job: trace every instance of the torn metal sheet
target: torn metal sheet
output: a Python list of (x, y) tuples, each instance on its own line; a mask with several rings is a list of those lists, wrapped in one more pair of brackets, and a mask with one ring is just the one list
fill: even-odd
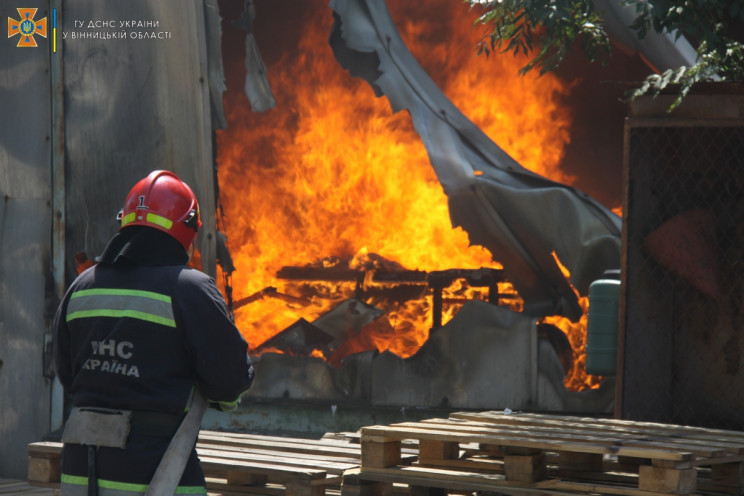
[(534, 319), (500, 306), (474, 300), (466, 303), (453, 319), (434, 333), (422, 348), (412, 357), (402, 358), (390, 352), (365, 351), (345, 357), (337, 368), (320, 358), (296, 356), (268, 352), (255, 357), (256, 381), (243, 397), (245, 403), (272, 402), (280, 399), (289, 401), (332, 402), (339, 405), (365, 405), (370, 408), (400, 408), (535, 409), (541, 411), (564, 411), (594, 413), (610, 413), (614, 404), (614, 382), (605, 379), (599, 389), (571, 393), (564, 385), (565, 372), (555, 348), (548, 340), (539, 338)]
[(571, 282), (581, 294), (587, 295), (589, 283), (601, 276), (603, 271), (620, 267), (621, 219), (585, 193), (535, 174), (525, 169), (489, 138), (453, 105), (419, 65), (402, 41), (383, 0), (332, 0), (330, 4), (336, 21), (329, 41), (339, 63), (355, 76), (365, 78), (379, 95), (386, 95), (394, 112), (404, 109), (409, 110), (415, 128), (425, 145), (432, 165), (448, 197), (452, 226), (460, 226), (469, 233), (471, 243), (485, 246), (504, 267), (507, 276), (525, 301), (525, 313), (537, 316), (560, 314), (575, 320), (582, 314), (576, 295), (553, 257), (554, 252), (571, 274)]
[(638, 54), (653, 70), (660, 72), (670, 69), (676, 69), (682, 66), (693, 66), (697, 59), (697, 54), (695, 49), (684, 36), (680, 36), (677, 32), (671, 33), (667, 32), (659, 33), (654, 30), (649, 30), (643, 39), (639, 39), (634, 29), (630, 27), (638, 14), (633, 6), (614, 0), (595, 0), (595, 7), (604, 20), (605, 28), (615, 46), (628, 54)]
[(255, 349), (257, 350), (251, 354), (261, 354), (267, 349), (277, 349), (294, 356), (308, 356), (316, 349), (324, 347), (333, 340), (333, 336), (326, 333), (311, 323), (304, 319), (299, 319), (290, 326), (267, 340)]
[(244, 9), (240, 18), (234, 24), (247, 32), (245, 40), (245, 55), (246, 76), (244, 90), (247, 97), (254, 112), (263, 112), (274, 107), (276, 103), (268, 81), (266, 69), (261, 57), (253, 32), (252, 24), (255, 17), (255, 7), (252, 0), (244, 0)]
[(534, 319), (503, 307), (475, 300), (467, 302), (451, 321), (435, 332), (414, 356), (403, 359), (389, 352), (382, 353), (372, 361), (371, 386), (371, 401), (374, 406), (415, 405), (421, 407), (444, 407), (478, 409), (534, 409), (541, 411), (610, 412), (614, 403), (614, 387), (607, 387), (575, 393), (567, 390), (564, 384), (564, 370), (554, 347), (545, 339), (539, 339)]
[(340, 344), (345, 340), (359, 333), (364, 327), (368, 325), (377, 318), (384, 314), (383, 310), (375, 307), (364, 302), (353, 298), (349, 298), (321, 316), (314, 321), (313, 325), (334, 338), (331, 344), (334, 347)]
[(222, 61), (221, 44), (222, 39), (221, 18), (217, 0), (204, 0), (205, 38), (207, 50), (207, 67), (209, 78), (209, 89), (211, 109), (212, 129), (223, 129), (227, 128), (227, 123), (222, 102), (222, 95), (226, 89), (224, 70)]

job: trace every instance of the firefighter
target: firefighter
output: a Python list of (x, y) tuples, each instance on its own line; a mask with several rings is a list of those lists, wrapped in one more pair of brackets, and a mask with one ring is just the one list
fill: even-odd
[[(107, 245), (97, 264), (80, 274), (67, 291), (57, 311), (53, 328), (56, 371), (66, 393), (71, 396), (71, 410), (63, 436), (61, 489), (63, 495), (132, 495), (145, 493), (170, 442), (199, 390), (213, 406), (227, 412), (236, 408), (241, 394), (250, 388), (254, 375), (247, 344), (229, 317), (221, 295), (213, 279), (199, 271), (185, 267), (192, 253), (194, 240), (201, 225), (197, 200), (192, 190), (172, 172), (156, 170), (133, 186), (118, 217), (121, 226)], [(176, 493), (180, 494), (206, 494), (204, 477), (193, 444)]]

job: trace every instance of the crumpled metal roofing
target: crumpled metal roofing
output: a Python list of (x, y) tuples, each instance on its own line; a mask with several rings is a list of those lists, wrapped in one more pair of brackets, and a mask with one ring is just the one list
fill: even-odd
[(485, 246), (503, 266), (508, 277), (525, 301), (525, 313), (538, 316), (561, 314), (575, 320), (583, 313), (575, 293), (553, 257), (554, 252), (571, 274), (570, 281), (581, 294), (587, 294), (589, 284), (602, 276), (604, 270), (620, 268), (621, 219), (588, 195), (571, 187), (549, 180), (525, 169), (488, 137), (453, 105), (419, 65), (400, 37), (383, 0), (332, 0), (330, 4), (336, 18), (330, 42), (338, 61), (354, 75), (366, 79), (380, 96), (386, 95), (394, 112), (404, 109), (409, 111), (415, 128), (423, 141), (432, 164), (448, 198), (452, 224), (468, 231), (471, 243)]

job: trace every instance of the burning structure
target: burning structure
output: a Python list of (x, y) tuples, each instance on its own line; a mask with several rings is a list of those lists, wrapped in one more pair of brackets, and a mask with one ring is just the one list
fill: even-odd
[[(155, 167), (171, 169), (193, 186), (202, 205), (204, 226), (197, 243), (202, 270), (223, 280), (238, 323), (261, 360), (252, 404), (298, 401), (306, 408), (352, 403), (367, 407), (522, 408), (608, 412), (613, 388), (583, 390), (600, 383), (582, 372), (585, 285), (619, 260), (619, 219), (595, 201), (566, 185), (587, 180), (558, 168), (570, 140), (570, 112), (557, 103), (582, 83), (550, 76), (514, 78), (520, 60), (478, 60), (466, 39), (444, 46), (441, 40), (452, 24), (470, 33), (472, 19), (458, 2), (432, 2), (426, 15), (404, 11), (410, 2), (392, 2), (393, 27), (383, 2), (256, 2), (256, 21), (245, 15), (238, 24), (269, 41), (259, 43), (271, 87), (260, 84), (264, 67), (245, 31), (229, 31), (242, 14), (215, 0), (102, 2), (98, 0), (71, 2), (28, 0), (38, 18), (56, 16), (56, 34), (38, 41), (39, 49), (16, 49), (13, 39), (0, 46), (0, 113), (27, 118), (6, 120), (0, 137), (0, 170), (3, 176), (0, 338), (0, 396), (10, 399), (0, 406), (0, 476), (23, 478), (26, 469), (25, 446), (62, 426), (65, 402), (51, 372), (48, 328), (58, 301), (81, 261), (95, 259), (116, 227), (114, 218), (130, 182)], [(231, 54), (227, 47), (245, 47), (254, 55), (247, 69), (245, 53)], [(262, 21), (270, 9), (281, 14), (277, 26)], [(551, 324), (568, 332), (569, 348)], [(246, 102), (243, 86), (259, 97)], [(230, 257), (237, 271), (224, 270)]]
[[(502, 407), (604, 412), (612, 402), (611, 392), (585, 403), (569, 400), (573, 392), (598, 386), (600, 378), (587, 376), (583, 364), (585, 297), (589, 283), (620, 264), (620, 219), (607, 208), (562, 182), (570, 180), (558, 169), (571, 125), (569, 111), (559, 103), (570, 87), (556, 77), (512, 79), (523, 60), (481, 61), (501, 69), (504, 81), (499, 94), (479, 99), (495, 76), (472, 55), (472, 43), (444, 47), (435, 39), (416, 38), (417, 31), (469, 30), (474, 16), (458, 6), (438, 5), (435, 25), (416, 24), (403, 5), (392, 6), (418, 54), (478, 120), (477, 127), (447, 98), (410, 54), (383, 2), (362, 8), (353, 2), (333, 2), (330, 9), (304, 7), (303, 24), (288, 26), (298, 42), (280, 52), (275, 43), (263, 44), (270, 90), (263, 84), (245, 83), (254, 108), (276, 107), (264, 113), (253, 112), (242, 92), (228, 91), (225, 102), (228, 127), (217, 135), (222, 227), (230, 244), (235, 276), (225, 278), (239, 327), (261, 358), (259, 380), (250, 395), (255, 401), (276, 398), (361, 403), (381, 406), (487, 408)], [(260, 64), (250, 43), (246, 56), (230, 57), (237, 44), (226, 29), (223, 50), (228, 81), (244, 75), (249, 82)], [(433, 371), (417, 363), (440, 363), (446, 380), (434, 380)], [(539, 173), (529, 171), (492, 141), (507, 142), (511, 153)], [(252, 33), (266, 22), (257, 8)], [(521, 109), (506, 117), (508, 105)]]

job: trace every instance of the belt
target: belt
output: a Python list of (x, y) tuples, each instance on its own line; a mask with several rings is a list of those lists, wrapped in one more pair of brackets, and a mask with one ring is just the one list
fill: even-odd
[(172, 438), (180, 426), (183, 416), (157, 412), (115, 410), (90, 407), (73, 408), (68, 419), (62, 439), (66, 443), (87, 445), (88, 463), (88, 496), (98, 496), (98, 487), (96, 469), (96, 446), (103, 446), (119, 448), (125, 448), (129, 436), (144, 436)]
[(166, 437), (171, 438), (175, 434), (182, 421), (185, 416), (159, 412), (137, 411), (133, 411), (130, 422), (130, 435), (142, 436)]

